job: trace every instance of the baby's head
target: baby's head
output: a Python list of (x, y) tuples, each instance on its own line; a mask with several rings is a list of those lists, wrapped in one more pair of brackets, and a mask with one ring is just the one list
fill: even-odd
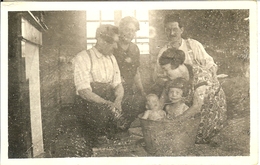
[(178, 78), (172, 81), (167, 82), (166, 88), (168, 95), (169, 100), (173, 103), (176, 103), (184, 99), (182, 99), (182, 98), (187, 96), (188, 92), (188, 88), (189, 86), (188, 81), (183, 78)]
[(146, 104), (146, 109), (153, 110), (159, 110), (159, 99), (157, 95), (153, 94), (150, 94), (146, 96), (146, 101), (147, 99)]

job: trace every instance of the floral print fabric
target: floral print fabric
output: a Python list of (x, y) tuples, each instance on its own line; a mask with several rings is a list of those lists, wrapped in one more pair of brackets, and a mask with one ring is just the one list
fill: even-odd
[(198, 129), (195, 143), (209, 143), (209, 140), (217, 134), (224, 126), (227, 119), (226, 112), (227, 111), (226, 100), (225, 94), (216, 76), (211, 74), (213, 73), (207, 70), (206, 70), (199, 66), (194, 65), (196, 66), (192, 66), (192, 75), (191, 79), (192, 87), (187, 98), (187, 100), (190, 104), (195, 92), (199, 92), (198, 93), (197, 97), (201, 97), (203, 101), (200, 112), (201, 117)]

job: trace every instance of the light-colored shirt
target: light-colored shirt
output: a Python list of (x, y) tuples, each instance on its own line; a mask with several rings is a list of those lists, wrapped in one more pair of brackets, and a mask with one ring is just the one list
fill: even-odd
[(89, 48), (89, 53), (88, 55), (86, 50), (84, 50), (78, 53), (73, 60), (74, 72), (74, 81), (76, 89), (76, 93), (78, 94), (78, 91), (84, 89), (90, 89), (92, 92), (92, 89), (90, 85), (91, 82), (95, 82), (108, 83), (115, 87), (121, 83), (121, 79), (120, 72), (117, 62), (114, 56), (115, 55), (106, 56), (102, 54), (94, 47), (90, 49)]
[[(192, 65), (198, 65), (208, 70), (213, 66), (213, 67), (217, 67), (217, 66), (214, 62), (213, 58), (206, 52), (202, 44), (199, 42), (193, 39), (188, 39), (188, 41), (190, 44), (190, 51), (187, 44), (185, 40), (183, 38), (182, 41), (181, 46), (177, 49), (184, 51), (185, 55), (185, 59), (184, 63), (187, 64), (194, 66)], [(159, 58), (162, 56), (163, 52), (169, 48), (171, 48), (170, 43), (169, 43), (163, 47), (159, 52), (158, 56), (157, 57), (157, 62), (155, 68), (154, 75), (154, 79), (156, 79), (158, 75), (163, 74), (163, 72), (159, 64)], [(192, 53), (190, 52), (191, 50), (192, 52)]]

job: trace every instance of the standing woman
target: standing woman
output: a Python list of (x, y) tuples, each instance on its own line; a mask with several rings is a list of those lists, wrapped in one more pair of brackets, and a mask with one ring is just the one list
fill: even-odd
[[(122, 83), (124, 88), (124, 93), (125, 91), (124, 98), (122, 104), (122, 109), (124, 114), (124, 118), (127, 119), (126, 125), (121, 128), (127, 129), (131, 123), (136, 117), (140, 113), (144, 110), (144, 100), (145, 92), (142, 83), (139, 70), (140, 64), (140, 52), (138, 46), (131, 41), (134, 39), (136, 33), (139, 29), (139, 23), (136, 18), (128, 16), (121, 19), (119, 23), (119, 37), (118, 48), (114, 52), (114, 56), (116, 57), (118, 64), (120, 70)], [(134, 90), (134, 86), (136, 86), (136, 90)]]

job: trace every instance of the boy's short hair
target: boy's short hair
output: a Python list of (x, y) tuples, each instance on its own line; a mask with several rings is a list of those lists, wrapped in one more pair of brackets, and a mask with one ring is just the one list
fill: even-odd
[(169, 92), (170, 88), (177, 88), (182, 89), (183, 93), (183, 97), (186, 97), (188, 95), (190, 84), (186, 79), (182, 78), (177, 78), (177, 79), (169, 81), (166, 84), (166, 89), (167, 93)]

